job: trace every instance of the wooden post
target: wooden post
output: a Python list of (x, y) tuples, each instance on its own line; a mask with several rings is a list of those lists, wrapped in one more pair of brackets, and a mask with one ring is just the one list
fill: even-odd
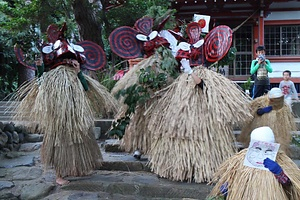
[(264, 10), (260, 10), (259, 23), (259, 42), (258, 40), (259, 45), (264, 45)]

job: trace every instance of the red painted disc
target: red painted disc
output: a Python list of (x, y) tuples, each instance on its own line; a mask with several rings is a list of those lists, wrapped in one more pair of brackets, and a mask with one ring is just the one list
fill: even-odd
[(221, 25), (219, 26), (218, 26), (213, 29), (206, 35), (204, 45), (204, 50), (205, 56), (207, 61), (211, 62), (215, 62), (221, 60), (227, 53), (231, 46), (232, 42), (232, 34), (233, 32), (230, 27), (229, 27), (225, 25)]

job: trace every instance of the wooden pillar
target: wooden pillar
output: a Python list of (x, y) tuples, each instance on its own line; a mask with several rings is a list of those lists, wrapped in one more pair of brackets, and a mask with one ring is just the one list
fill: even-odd
[(255, 25), (253, 27), (253, 46), (252, 51), (253, 59), (254, 59), (256, 55), (255, 53), (256, 53), (255, 51), (257, 47), (259, 44), (259, 20), (257, 17), (255, 20)]
[(259, 38), (258, 45), (264, 45), (264, 10), (260, 10), (259, 21)]

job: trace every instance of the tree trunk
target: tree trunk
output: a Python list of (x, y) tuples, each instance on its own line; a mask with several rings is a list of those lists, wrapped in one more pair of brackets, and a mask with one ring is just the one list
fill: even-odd
[[(41, 33), (46, 33), (48, 27), (51, 23), (51, 13), (49, 13), (49, 10), (51, 10), (51, 7), (49, 5), (48, 0), (41, 0), (40, 9), (40, 14), (39, 18), (40, 26)], [(46, 42), (48, 42), (47, 40)], [(45, 14), (46, 13), (48, 14)]]
[(90, 3), (86, 0), (74, 0), (72, 6), (74, 10), (75, 19), (78, 25), (79, 31), (81, 38), (81, 40), (89, 40), (94, 42), (101, 46), (103, 49), (104, 45), (102, 39), (102, 26), (100, 18), (98, 17), (100, 12), (98, 12), (93, 8), (91, 3)]

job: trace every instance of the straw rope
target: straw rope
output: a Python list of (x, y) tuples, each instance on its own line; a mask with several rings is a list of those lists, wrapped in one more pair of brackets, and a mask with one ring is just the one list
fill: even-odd
[[(24, 119), (38, 123), (38, 128), (41, 133), (44, 133), (44, 138), (41, 150), (41, 159), (45, 167), (54, 166), (58, 176), (80, 176), (85, 175), (101, 164), (102, 156), (94, 136), (92, 129), (94, 125), (94, 111), (100, 111), (104, 116), (109, 111), (113, 113), (116, 111), (116, 102), (105, 89), (105, 88), (95, 81), (86, 76), (90, 91), (85, 92), (79, 79), (74, 69), (67, 66), (62, 65), (46, 73), (41, 77), (35, 79), (19, 88), (14, 97), (21, 102), (16, 109), (16, 120)], [(93, 102), (98, 99), (97, 103)]]
[(168, 87), (157, 93), (160, 97), (156, 105), (151, 107), (147, 112), (152, 113), (148, 127), (152, 136), (153, 136), (149, 163), (153, 172), (163, 177), (178, 181), (188, 180), (187, 181), (203, 182), (211, 180), (213, 174), (217, 168), (225, 159), (234, 154), (236, 150), (233, 144), (235, 140), (232, 130), (233, 123), (241, 123), (248, 118), (252, 117), (249, 111), (248, 106), (251, 99), (240, 90), (236, 84), (220, 74), (214, 72), (203, 67), (199, 67), (195, 70), (199, 77), (203, 79), (205, 85), (203, 90), (199, 87), (195, 85), (194, 81), (186, 74), (181, 75)]
[(300, 171), (296, 164), (283, 152), (279, 151), (277, 155), (276, 161), (282, 168), (285, 173), (291, 180), (291, 185), (283, 187), (278, 181), (273, 174), (273, 173), (267, 170), (263, 170), (249, 167), (243, 165), (244, 159), (248, 149), (245, 149), (240, 152), (229, 159), (222, 164), (219, 169), (214, 175), (212, 182), (210, 184), (214, 183), (215, 185), (211, 192), (208, 196), (212, 197), (220, 195), (220, 188), (223, 183), (228, 182), (228, 193), (227, 200), (250, 200), (248, 199), (259, 200), (265, 199), (272, 200), (296, 200), (300, 199), (300, 192), (299, 188), (300, 182)]
[[(254, 99), (250, 104), (252, 114), (254, 117), (246, 122), (242, 129), (239, 138), (238, 136), (238, 141), (242, 142), (246, 146), (248, 146), (250, 141), (250, 135), (252, 131), (256, 128), (263, 126), (269, 126), (273, 130), (276, 142), (280, 143), (280, 149), (284, 151), (285, 153), (289, 154), (289, 146), (292, 138), (291, 131), (296, 131), (297, 129), (295, 121), (293, 116), (288, 106), (285, 103), (280, 109), (274, 110), (274, 108), (271, 112), (263, 114), (262, 116), (258, 116), (256, 112), (258, 108), (262, 108), (270, 105), (268, 96), (264, 94), (264, 96)], [(283, 98), (282, 101), (283, 103)]]

